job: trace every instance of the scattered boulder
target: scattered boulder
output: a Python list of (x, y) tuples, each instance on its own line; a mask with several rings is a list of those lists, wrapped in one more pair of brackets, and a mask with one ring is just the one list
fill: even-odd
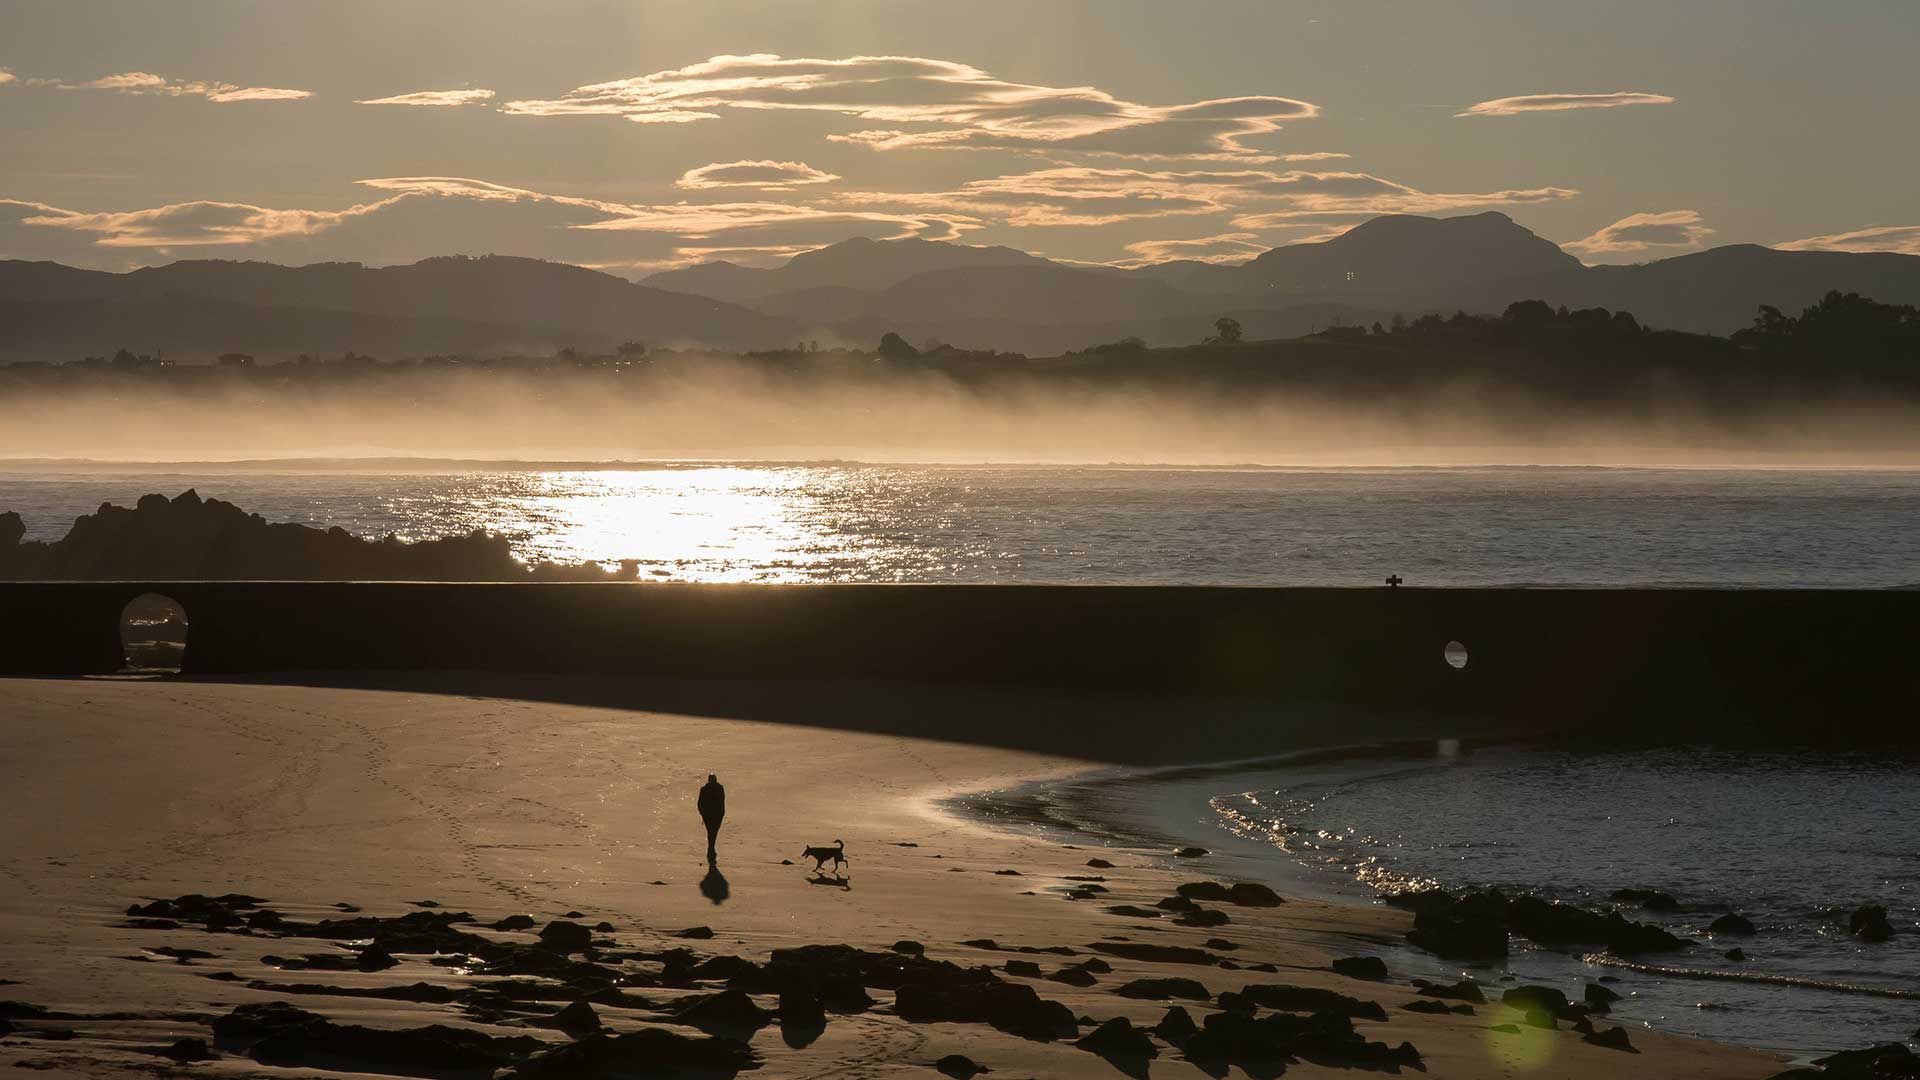
[(507, 1076), (507, 1080), (540, 1080), (613, 1075), (658, 1075), (691, 1072), (715, 1073), (728, 1076), (759, 1066), (758, 1058), (748, 1046), (738, 1041), (712, 1037), (695, 1038), (661, 1028), (646, 1028), (618, 1035), (596, 1034), (530, 1058)]
[(1113, 905), (1105, 909), (1108, 913), (1130, 917), (1141, 918), (1159, 918), (1163, 914), (1159, 910), (1131, 905)]
[(1156, 902), (1154, 906), (1161, 909), (1178, 913), (1183, 913), (1201, 910), (1200, 906), (1192, 898), (1177, 894)]
[(1002, 967), (1008, 974), (1023, 977), (1036, 978), (1040, 977), (1042, 973), (1038, 964), (1032, 961), (1015, 959), (1007, 961)]
[(1849, 918), (1848, 927), (1849, 933), (1858, 939), (1867, 942), (1882, 942), (1892, 937), (1895, 931), (1889, 920), (1886, 908), (1881, 905), (1864, 905), (1853, 912)]
[(579, 924), (562, 920), (557, 920), (549, 923), (539, 931), (539, 937), (542, 944), (550, 949), (564, 953), (582, 952), (591, 947), (592, 941), (590, 928)]
[(1583, 1041), (1598, 1046), (1627, 1052), (1638, 1053), (1637, 1049), (1632, 1046), (1626, 1029), (1618, 1026), (1603, 1030), (1596, 1030), (1583, 1035)]
[(1330, 966), (1333, 971), (1348, 977), (1360, 979), (1385, 979), (1388, 975), (1388, 970), (1384, 960), (1376, 956), (1354, 956), (1335, 959)]
[(1217, 966), (1221, 958), (1207, 951), (1180, 946), (1168, 946), (1143, 943), (1102, 941), (1088, 946), (1097, 952), (1145, 962)]
[(1100, 858), (1094, 858), (1089, 860), (1085, 863), (1088, 867), (1096, 869), (1108, 869), (1113, 868), (1115, 864), (1107, 860)]
[(1193, 846), (1178, 848), (1174, 853), (1175, 856), (1181, 858), (1191, 858), (1202, 857), (1211, 853), (1207, 848)]
[(1555, 988), (1537, 985), (1524, 985), (1507, 989), (1502, 995), (1502, 1004), (1523, 1012), (1543, 1011), (1551, 1015), (1561, 1015), (1566, 1011), (1570, 1003), (1565, 994)]
[(696, 940), (711, 940), (714, 936), (714, 931), (708, 926), (696, 926), (680, 930), (675, 936), (683, 939)]
[(1046, 976), (1047, 980), (1082, 988), (1094, 986), (1098, 981), (1093, 973), (1083, 966), (1077, 965), (1070, 965)]
[(1192, 900), (1203, 900), (1215, 902), (1227, 902), (1230, 894), (1228, 887), (1220, 883), (1209, 881), (1198, 881), (1181, 884), (1175, 888), (1177, 895)]
[(1215, 909), (1200, 908), (1179, 915), (1173, 920), (1176, 925), (1199, 928), (1209, 928), (1225, 925), (1231, 921), (1225, 913)]
[(1610, 898), (1617, 902), (1637, 904), (1646, 910), (1657, 911), (1676, 911), (1680, 906), (1676, 898), (1660, 890), (1633, 888), (1625, 888), (1614, 891)]
[(1207, 1015), (1202, 1030), (1186, 1038), (1184, 1057), (1217, 1076), (1221, 1066), (1237, 1065), (1256, 1076), (1278, 1075), (1274, 1068), (1297, 1058), (1328, 1059), (1388, 1070), (1423, 1067), (1419, 1053), (1409, 1042), (1395, 1047), (1367, 1040), (1353, 1029), (1351, 1017), (1324, 1011), (1307, 1017), (1277, 1012), (1259, 1018), (1241, 1012), (1218, 1012)]
[(1213, 996), (1198, 980), (1176, 977), (1135, 979), (1115, 989), (1115, 993), (1124, 997), (1149, 1000), (1166, 1000), (1172, 997), (1206, 1002)]
[(488, 925), (492, 929), (503, 931), (519, 931), (531, 929), (537, 925), (537, 921), (528, 914), (516, 914), (501, 919)]
[(993, 1071), (960, 1054), (952, 1054), (939, 1059), (935, 1064), (936, 1071), (955, 1080), (969, 1080), (976, 1075)]
[(728, 989), (715, 994), (698, 997), (679, 1006), (675, 1018), (682, 1024), (713, 1033), (750, 1032), (768, 1024), (772, 1018), (771, 1014), (755, 1003), (750, 996), (738, 989)]
[(1010, 1034), (1039, 1041), (1047, 1041), (1076, 1033), (1078, 1025), (1073, 1013), (1060, 1003), (1040, 998), (1029, 985), (1000, 982), (988, 972), (979, 977), (950, 979), (941, 984), (913, 983), (901, 986), (896, 993), (895, 1013), (910, 1023), (946, 1022), (965, 1023), (985, 1023)]
[(1835, 1077), (1845, 1080), (1890, 1080), (1920, 1076), (1920, 1057), (1900, 1043), (1889, 1043), (1859, 1050), (1845, 1051), (1814, 1060), (1812, 1064), (1820, 1069), (1818, 1074), (1807, 1068), (1779, 1074), (1784, 1077), (1793, 1075)]
[(920, 956), (924, 954), (925, 950), (923, 945), (916, 941), (903, 939), (894, 943), (891, 947), (894, 952), (906, 955)]
[(1076, 1047), (1107, 1057), (1151, 1058), (1157, 1056), (1157, 1049), (1144, 1031), (1138, 1029), (1125, 1017), (1115, 1017), (1102, 1024), (1092, 1032), (1075, 1043)]
[(1720, 916), (1712, 921), (1708, 928), (1710, 933), (1717, 935), (1751, 936), (1757, 932), (1754, 924), (1748, 919), (1738, 914), (1728, 913)]
[(185, 1063), (215, 1060), (219, 1056), (203, 1039), (195, 1037), (183, 1037), (175, 1041), (162, 1051), (163, 1055), (177, 1061)]
[(1452, 1014), (1452, 1007), (1440, 1001), (1422, 998), (1406, 1003), (1403, 1007), (1406, 1011), (1418, 1013), (1435, 1014)]
[(1243, 988), (1241, 994), (1252, 1003), (1266, 1008), (1296, 1012), (1324, 1013), (1378, 1020), (1387, 1020), (1387, 1013), (1381, 1005), (1323, 989), (1276, 984), (1252, 984)]
[(1269, 887), (1256, 883), (1241, 882), (1230, 886), (1228, 890), (1227, 901), (1237, 906), (1258, 907), (1272, 907), (1282, 905), (1285, 901)]
[(1602, 985), (1588, 982), (1583, 989), (1583, 997), (1589, 1008), (1596, 1012), (1609, 1012), (1612, 1004), (1622, 1000), (1622, 995)]
[(1737, 962), (1744, 962), (1748, 957), (1742, 948), (1736, 947), (1726, 951), (1723, 955), (1726, 960)]
[(1417, 979), (1412, 982), (1418, 994), (1430, 997), (1458, 1000), (1475, 1004), (1484, 1004), (1486, 1000), (1484, 993), (1478, 984), (1469, 980), (1463, 980), (1450, 984), (1441, 984)]
[(578, 1000), (558, 1011), (551, 1019), (551, 1024), (558, 1029), (572, 1033), (590, 1033), (600, 1031), (604, 1027), (598, 1014), (587, 1000)]
[(791, 986), (780, 992), (777, 1010), (780, 1021), (784, 1026), (808, 1029), (824, 1027), (827, 1021), (825, 1006), (820, 996), (811, 987)]
[(1170, 1007), (1153, 1030), (1155, 1034), (1170, 1045), (1182, 1047), (1190, 1036), (1200, 1030), (1186, 1009), (1178, 1005)]

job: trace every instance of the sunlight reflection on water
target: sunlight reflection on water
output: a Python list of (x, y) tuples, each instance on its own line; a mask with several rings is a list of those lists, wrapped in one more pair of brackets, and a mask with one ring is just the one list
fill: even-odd
[(73, 520), (108, 500), (127, 507), (147, 491), (175, 494), (189, 487), (274, 520), (417, 540), (484, 530), (504, 536), (522, 561), (634, 563), (642, 580), (1096, 583), (1227, 585), (1376, 585), (1390, 572), (1416, 585), (1537, 584), (1678, 584), (1882, 587), (1920, 583), (1910, 537), (1920, 533), (1920, 471), (1487, 468), (1465, 469), (1225, 469), (666, 462), (608, 467), (345, 470), (0, 472), (0, 510), (20, 511), (30, 540), (63, 537)]

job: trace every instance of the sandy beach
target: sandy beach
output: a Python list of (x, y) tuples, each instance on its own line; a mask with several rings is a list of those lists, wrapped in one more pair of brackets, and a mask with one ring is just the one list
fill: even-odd
[[(189, 894), (246, 894), (294, 922), (426, 912), (472, 912), (475, 934), (532, 944), (533, 932), (481, 929), (510, 915), (591, 925), (606, 954), (678, 948), (765, 963), (776, 948), (841, 943), (876, 952), (918, 941), (929, 959), (985, 966), (1096, 1022), (1122, 1016), (1151, 1029), (1174, 1003), (1203, 1020), (1213, 1002), (1122, 998), (1115, 988), (1141, 978), (1197, 978), (1212, 995), (1260, 983), (1319, 988), (1380, 1004), (1387, 1019), (1353, 1021), (1366, 1040), (1414, 1046), (1427, 1076), (1768, 1077), (1785, 1067), (1777, 1058), (1632, 1028), (1633, 1053), (1591, 1044), (1569, 1029), (1493, 1031), (1521, 1016), (1498, 1003), (1499, 983), (1473, 1015), (1407, 1012), (1418, 996), (1404, 977), (1364, 980), (1333, 973), (1330, 960), (1401, 935), (1409, 917), (1384, 908), (1337, 907), (1296, 898), (1273, 908), (1210, 903), (1228, 922), (1207, 928), (1109, 912), (1116, 905), (1151, 908), (1183, 882), (1230, 879), (1164, 852), (1074, 847), (965, 822), (937, 805), (947, 797), (1113, 766), (1227, 757), (1253, 748), (1208, 737), (1208, 715), (1169, 725), (1147, 707), (1025, 696), (765, 684), (678, 686), (598, 680), (395, 675), (382, 684), (0, 679), (0, 915), (10, 930), (0, 957), (0, 998), (50, 1010), (45, 1017), (11, 1019), (0, 1061), (60, 1075), (319, 1075), (398, 1071), (360, 1062), (265, 1065), (228, 1046), (217, 1060), (183, 1065), (158, 1053), (181, 1037), (212, 1039), (208, 1022), (246, 1004), (285, 1000), (337, 1023), (399, 1030), (433, 1024), (566, 1044), (572, 1037), (523, 1015), (483, 1018), (450, 1004), (325, 992), (488, 982), (471, 970), (400, 952), (386, 970), (284, 970), (263, 955), (350, 954), (339, 943), (258, 933), (136, 927), (128, 906)], [(1075, 1038), (1022, 1038), (985, 1023), (909, 1022), (882, 988), (867, 1011), (832, 1014), (818, 1038), (797, 1047), (771, 1022), (750, 1037), (762, 1077), (936, 1077), (935, 1061), (958, 1053), (1004, 1077), (1209, 1076), (1163, 1041), (1152, 1061), (1122, 1062), (1074, 1046)], [(665, 1027), (692, 1036), (663, 1003), (722, 989), (720, 980), (661, 981), (652, 965), (632, 962), (632, 993), (661, 1007), (595, 1006), (610, 1031)], [(716, 881), (708, 874), (693, 796), (709, 772), (729, 790)], [(1200, 948), (1232, 965), (1151, 962), (1095, 950), (1099, 942)], [(1097, 957), (1109, 966), (1084, 987), (1008, 971), (1008, 961), (1036, 963), (1046, 974)], [(841, 840), (850, 859), (843, 880), (814, 875), (800, 848)], [(1355, 1072), (1345, 1062), (1311, 1059), (1286, 1068), (1300, 1077)], [(1309, 717), (1267, 733), (1274, 742), (1310, 741)], [(1106, 893), (1074, 901), (1070, 877), (1099, 877)], [(413, 1068), (407, 1075), (487, 1075)]]

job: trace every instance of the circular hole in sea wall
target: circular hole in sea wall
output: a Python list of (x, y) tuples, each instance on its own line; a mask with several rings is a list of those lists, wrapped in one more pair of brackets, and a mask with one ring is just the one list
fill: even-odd
[(160, 594), (146, 593), (129, 602), (122, 612), (120, 625), (125, 671), (141, 673), (179, 673), (187, 642), (188, 624), (185, 610), (176, 600)]
[(1461, 642), (1455, 640), (1447, 642), (1443, 650), (1443, 655), (1447, 664), (1457, 670), (1466, 667), (1470, 656), (1467, 649)]

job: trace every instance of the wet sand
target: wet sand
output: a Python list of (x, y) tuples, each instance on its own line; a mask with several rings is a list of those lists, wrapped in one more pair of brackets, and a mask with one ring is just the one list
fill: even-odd
[[(1520, 1015), (1494, 1002), (1467, 1016), (1411, 1013), (1406, 979), (1353, 980), (1326, 969), (1330, 959), (1398, 940), (1405, 914), (1294, 899), (1276, 908), (1210, 904), (1230, 921), (1204, 929), (1108, 912), (1113, 905), (1150, 909), (1180, 882), (1209, 879), (1207, 862), (1140, 850), (1073, 848), (1033, 836), (992, 831), (941, 810), (942, 799), (1111, 765), (1244, 754), (1248, 746), (1202, 745), (1166, 721), (1056, 699), (742, 684), (688, 688), (592, 681), (422, 677), (363, 687), (88, 680), (0, 680), (0, 779), (7, 819), (0, 840), (0, 998), (52, 1009), (57, 1018), (19, 1019), (0, 1046), (0, 1067), (23, 1062), (57, 1076), (169, 1071), (235, 1075), (302, 1075), (230, 1051), (214, 1062), (180, 1067), (154, 1052), (181, 1037), (211, 1038), (207, 1021), (243, 1004), (287, 1000), (337, 1022), (398, 1029), (437, 1023), (564, 1044), (569, 1036), (511, 1016), (484, 1022), (445, 1004), (283, 991), (251, 982), (376, 989), (424, 982), (468, 987), (484, 979), (407, 954), (386, 971), (283, 971), (261, 956), (348, 951), (322, 941), (129, 925), (128, 905), (191, 893), (244, 893), (300, 923), (342, 917), (342, 904), (382, 918), (420, 911), (470, 911), (481, 924), (523, 913), (540, 925), (569, 913), (632, 953), (679, 948), (764, 962), (775, 948), (838, 942), (880, 952), (905, 939), (922, 943), (929, 958), (994, 968), (1081, 1016), (1152, 1025), (1176, 1002), (1202, 1019), (1212, 1004), (1121, 998), (1114, 989), (1137, 978), (1194, 978), (1215, 994), (1260, 982), (1323, 988), (1383, 1005), (1388, 1019), (1354, 1021), (1367, 1040), (1416, 1046), (1429, 1076), (1769, 1076), (1784, 1067), (1768, 1056), (1633, 1029), (1634, 1054), (1588, 1044), (1571, 1031), (1492, 1032)], [(772, 1024), (751, 1037), (761, 1076), (932, 1077), (937, 1059), (960, 1053), (1004, 1076), (1109, 1077), (1140, 1064), (1164, 1078), (1207, 1076), (1164, 1042), (1150, 1065), (1112, 1061), (1060, 1040), (1023, 1039), (983, 1023), (907, 1022), (879, 989), (872, 1010), (831, 1017), (817, 1040), (795, 1049)], [(1116, 939), (1197, 948), (1223, 938), (1235, 967), (1165, 964), (1105, 955), (1112, 969), (1084, 988), (1005, 972), (1008, 960), (1036, 962), (1049, 974)], [(726, 896), (716, 904), (692, 799), (709, 771), (729, 789), (719, 864)], [(815, 876), (799, 850), (842, 838), (850, 860), (844, 882)], [(600, 1006), (601, 1019), (617, 1032), (673, 1025), (657, 1010)], [(641, 977), (633, 992), (657, 1002), (718, 989), (718, 982), (663, 989)], [(1104, 878), (1105, 895), (1068, 900), (1069, 876)], [(1359, 1074), (1335, 1060), (1290, 1065), (1289, 1075)], [(531, 934), (488, 931), (503, 942), (533, 942)], [(179, 962), (158, 948), (212, 953)], [(1006, 950), (1069, 947), (1074, 957)], [(679, 936), (704, 925), (711, 939)]]

